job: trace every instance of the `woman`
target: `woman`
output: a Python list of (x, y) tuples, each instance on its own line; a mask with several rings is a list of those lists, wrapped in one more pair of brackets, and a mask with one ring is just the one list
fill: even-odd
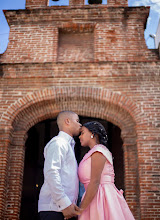
[(80, 211), (78, 212), (79, 220), (135, 220), (123, 196), (123, 191), (116, 188), (114, 184), (114, 171), (113, 166), (112, 155), (107, 148), (107, 135), (105, 130), (103, 126), (98, 122), (88, 122), (83, 125), (81, 130), (81, 134), (79, 137), (82, 146), (89, 146), (90, 150), (84, 157), (81, 162), (78, 170), (80, 181), (84, 184), (85, 190), (80, 207)]

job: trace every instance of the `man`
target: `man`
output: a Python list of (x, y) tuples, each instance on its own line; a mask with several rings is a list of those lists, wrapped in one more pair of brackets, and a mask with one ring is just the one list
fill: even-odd
[(40, 220), (59, 220), (68, 219), (76, 215), (76, 210), (78, 210), (76, 203), (78, 195), (79, 182), (77, 172), (77, 163), (74, 152), (74, 148), (75, 142), (72, 136), (78, 136), (80, 132), (81, 125), (79, 122), (79, 118), (77, 114), (73, 112), (69, 111), (63, 111), (59, 113), (57, 118), (57, 122), (59, 129), (59, 134), (55, 137), (50, 140), (45, 147), (44, 152), (45, 161), (44, 166), (44, 183), (42, 187), (40, 192), (38, 205), (38, 209)]

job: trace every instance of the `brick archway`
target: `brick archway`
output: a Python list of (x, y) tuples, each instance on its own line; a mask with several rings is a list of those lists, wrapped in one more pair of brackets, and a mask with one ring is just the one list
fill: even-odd
[(126, 199), (136, 218), (140, 218), (139, 184), (138, 167), (138, 157), (136, 141), (137, 141), (136, 127), (141, 122), (140, 117), (141, 115), (139, 110), (133, 102), (129, 98), (121, 96), (120, 94), (112, 92), (106, 89), (98, 88), (76, 87), (56, 87), (37, 91), (22, 98), (8, 108), (7, 112), (4, 113), (1, 119), (6, 136), (5, 144), (6, 148), (6, 163), (4, 167), (5, 180), (4, 189), (4, 194), (2, 195), (3, 201), (2, 207), (6, 210), (5, 214), (5, 218), (10, 219), (18, 219), (18, 215), (20, 207), (23, 173), (25, 149), (24, 147), (26, 139), (27, 130), (40, 121), (50, 118), (55, 117), (59, 111), (67, 109), (74, 111), (83, 116), (88, 116), (100, 118), (111, 122), (120, 127), (122, 132), (121, 134), (123, 141), (125, 172), (125, 179)]

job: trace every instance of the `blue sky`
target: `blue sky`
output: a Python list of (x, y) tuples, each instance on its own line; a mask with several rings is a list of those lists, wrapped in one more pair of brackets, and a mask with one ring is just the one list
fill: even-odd
[[(156, 34), (158, 24), (160, 17), (160, 0), (128, 0), (128, 4), (130, 7), (135, 6), (150, 6), (150, 14), (147, 23), (147, 27), (144, 34), (145, 34), (145, 37), (146, 43), (149, 49), (154, 48), (154, 42), (153, 38), (149, 37), (151, 33), (152, 34)], [(4, 53), (7, 48), (9, 35), (9, 31), (10, 29), (5, 18), (4, 14), (2, 10), (10, 10), (25, 9), (25, 0), (0, 0), (0, 54)], [(67, 5), (69, 4), (69, 0), (59, 0), (58, 2), (54, 2), (50, 0), (49, 1), (49, 5)], [(101, 3), (106, 4), (107, 2), (107, 0), (103, 0), (103, 2)], [(88, 1), (89, 0), (85, 0), (86, 5)]]

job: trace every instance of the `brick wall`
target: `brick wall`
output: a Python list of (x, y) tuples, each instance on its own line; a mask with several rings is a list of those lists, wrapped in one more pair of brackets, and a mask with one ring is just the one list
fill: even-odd
[(26, 0), (26, 7), (27, 9), (32, 8), (41, 8), (45, 7), (49, 5), (48, 2), (49, 4), (49, 0), (35, 0), (37, 1), (33, 0)]
[(125, 172), (125, 185), (126, 199), (136, 219), (155, 220), (160, 219), (160, 178), (159, 174), (160, 164), (160, 105), (159, 101), (160, 95), (160, 61), (156, 50), (147, 50), (144, 39), (144, 26), (149, 12), (149, 8), (140, 7), (136, 8), (121, 7), (127, 2), (125, 0), (120, 7), (98, 6), (76, 6), (43, 8), (37, 9), (33, 7), (27, 10), (11, 11), (5, 12), (10, 28), (10, 41), (6, 52), (0, 56), (0, 74), (1, 78), (0, 85), (0, 96), (1, 100), (0, 113), (0, 166), (1, 170), (0, 177), (0, 219), (19, 219), (25, 149), (25, 143), (28, 130), (37, 123), (48, 118), (56, 117), (59, 111), (66, 109), (76, 111), (79, 115), (104, 119), (120, 127), (123, 141)]
[(108, 7), (109, 6), (115, 6), (113, 7), (121, 6), (125, 6), (123, 7), (128, 6), (128, 0), (107, 0)]
[[(8, 47), (6, 52), (0, 59), (1, 62), (10, 63), (35, 63), (48, 62), (65, 61), (70, 62), (74, 61), (79, 62), (84, 61), (82, 62), (94, 61), (98, 62), (111, 61), (142, 61), (159, 60), (157, 54), (148, 50), (144, 40), (144, 24), (149, 12), (149, 8), (139, 7), (141, 8), (114, 8), (105, 6), (98, 8), (85, 6), (82, 8), (71, 8), (67, 11), (65, 8), (61, 9), (59, 7), (44, 9), (39, 9), (12, 11), (5, 12), (9, 25), (10, 23), (11, 28)], [(61, 57), (62, 56), (61, 51), (64, 51), (62, 59), (57, 57), (58, 49)], [(76, 58), (72, 59), (72, 55), (76, 53)], [(86, 57), (86, 51), (89, 51), (88, 55)], [(73, 36), (74, 41), (70, 40)], [(67, 47), (67, 51), (63, 49)]]
[(84, 0), (69, 0), (69, 5), (73, 6), (74, 5), (84, 5)]

